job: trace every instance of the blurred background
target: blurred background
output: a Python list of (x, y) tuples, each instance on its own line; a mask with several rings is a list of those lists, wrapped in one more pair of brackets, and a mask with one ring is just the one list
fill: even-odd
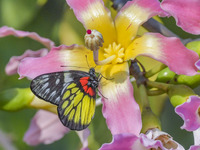
[[(75, 18), (72, 11), (68, 7), (65, 0), (0, 0), (0, 26), (8, 26), (19, 30), (37, 32), (40, 36), (48, 38), (55, 42), (57, 46), (61, 44), (69, 45), (74, 43), (83, 44), (83, 38), (85, 31), (82, 25)], [(67, 134), (60, 140), (48, 145), (41, 144), (37, 146), (30, 146), (23, 142), (23, 137), (29, 126), (32, 117), (33, 117), (37, 110), (31, 109), (25, 109), (17, 112), (10, 112), (0, 111), (0, 149), (5, 150), (6, 145), (11, 147), (6, 150), (42, 150), (46, 149), (51, 150), (57, 149), (62, 150), (77, 150), (81, 148), (81, 144), (77, 134), (73, 131)], [(11, 56), (21, 56), (27, 49), (38, 50), (44, 47), (44, 46), (35, 41), (28, 38), (18, 38), (11, 36), (3, 38), (0, 38), (0, 92), (9, 89), (17, 87), (24, 88), (29, 87), (30, 81), (25, 78), (18, 81), (19, 75), (6, 76), (5, 72), (5, 67)], [(193, 134), (180, 129), (183, 123), (182, 119), (174, 114), (174, 109), (168, 101), (167, 101), (163, 112), (161, 118), (163, 130), (169, 133), (175, 140), (183, 145), (187, 149), (193, 142)], [(102, 108), (99, 105), (96, 109), (95, 116), (89, 128), (92, 133), (89, 138), (89, 146), (92, 150), (97, 149), (104, 143), (109, 143), (112, 139), (110, 132), (107, 128), (106, 124), (101, 112)], [(171, 30), (183, 38), (194, 38), (197, 37), (186, 33), (176, 26), (173, 18), (168, 19), (162, 19), (163, 23)], [(106, 1), (105, 0), (107, 6), (112, 2)]]

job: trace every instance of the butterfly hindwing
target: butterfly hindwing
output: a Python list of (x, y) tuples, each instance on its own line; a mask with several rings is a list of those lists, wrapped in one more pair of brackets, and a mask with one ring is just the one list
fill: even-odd
[(86, 72), (78, 71), (74, 71), (70, 70), (72, 71), (58, 72), (46, 74), (41, 75), (32, 80), (31, 85), (31, 89), (34, 94), (40, 98), (44, 100), (52, 103), (57, 105), (58, 114), (61, 121), (65, 126), (73, 130), (81, 130), (86, 128), (90, 123), (95, 111), (95, 107), (96, 89), (91, 87), (88, 87), (87, 84), (88, 83), (90, 78), (90, 74)]
[[(75, 87), (75, 83), (71, 83), (64, 94), (63, 95), (63, 99), (61, 103), (60, 103), (58, 107), (58, 111), (59, 117), (62, 123), (66, 126), (73, 130), (80, 130), (84, 129), (90, 124), (91, 120), (94, 115), (95, 109), (95, 97), (90, 95), (86, 93), (85, 92), (81, 86), (81, 85), (79, 82)], [(76, 89), (80, 86), (80, 88)]]

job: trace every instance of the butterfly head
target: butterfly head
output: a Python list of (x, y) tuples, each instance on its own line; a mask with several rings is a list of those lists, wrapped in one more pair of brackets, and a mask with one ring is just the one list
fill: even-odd
[(89, 73), (89, 74), (93, 76), (94, 75), (95, 77), (95, 69), (94, 68), (90, 68)]

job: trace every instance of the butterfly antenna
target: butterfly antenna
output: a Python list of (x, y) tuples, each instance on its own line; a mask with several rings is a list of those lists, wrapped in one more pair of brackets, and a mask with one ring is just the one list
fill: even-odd
[(98, 81), (99, 79), (99, 81), (103, 78), (107, 80), (113, 80), (115, 78), (108, 78), (104, 77), (100, 72), (99, 77)]
[(87, 67), (83, 67), (73, 66), (66, 66), (62, 65), (59, 67), (73, 67), (80, 68), (84, 68), (89, 69)]
[(97, 90), (103, 98), (108, 99), (108, 98), (103, 95), (100, 91), (100, 90), (97, 89)]

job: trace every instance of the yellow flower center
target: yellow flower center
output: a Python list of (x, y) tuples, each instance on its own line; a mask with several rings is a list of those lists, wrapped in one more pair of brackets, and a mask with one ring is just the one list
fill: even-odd
[(124, 61), (124, 48), (120, 45), (122, 44), (118, 44), (118, 45), (114, 42), (111, 44), (109, 44), (108, 48), (104, 48), (104, 54), (103, 54), (107, 63), (116, 64), (123, 63)]

